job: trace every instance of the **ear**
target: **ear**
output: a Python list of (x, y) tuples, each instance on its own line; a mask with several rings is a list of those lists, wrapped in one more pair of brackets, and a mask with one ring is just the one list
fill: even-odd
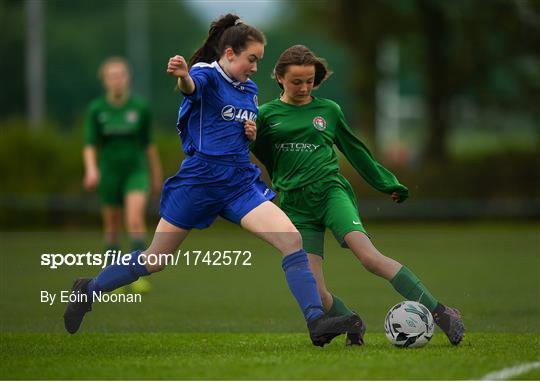
[(225, 50), (224, 54), (226, 59), (229, 61), (231, 61), (235, 55), (235, 54), (234, 50), (230, 47), (227, 47)]

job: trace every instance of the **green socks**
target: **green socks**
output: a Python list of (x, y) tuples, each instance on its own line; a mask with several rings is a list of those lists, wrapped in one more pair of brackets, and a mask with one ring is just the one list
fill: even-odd
[(336, 316), (352, 314), (353, 313), (345, 304), (342, 300), (333, 294), (332, 295), (333, 299), (333, 303), (330, 310), (328, 311), (328, 315), (331, 316)]
[(402, 267), (390, 282), (396, 291), (408, 300), (420, 302), (428, 308), (432, 313), (438, 304), (437, 300), (422, 283), (416, 275), (405, 266)]
[[(405, 266), (402, 267), (390, 282), (396, 291), (408, 300), (417, 301), (424, 304), (432, 313), (438, 305), (438, 301), (422, 283), (416, 275)], [(328, 313), (329, 316), (336, 316), (352, 314), (353, 313), (340, 298), (332, 294), (333, 299), (333, 303)]]

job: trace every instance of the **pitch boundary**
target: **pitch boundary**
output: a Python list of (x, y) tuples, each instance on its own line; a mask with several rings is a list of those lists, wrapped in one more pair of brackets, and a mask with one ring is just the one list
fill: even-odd
[(483, 380), (506, 380), (528, 372), (535, 369), (540, 368), (540, 360), (535, 362), (525, 363), (521, 364), (511, 367), (506, 368), (493, 372), (487, 374), (480, 379)]

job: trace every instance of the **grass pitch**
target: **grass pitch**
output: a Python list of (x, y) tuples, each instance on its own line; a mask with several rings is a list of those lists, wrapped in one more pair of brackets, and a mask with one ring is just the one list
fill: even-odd
[[(468, 334), (460, 346), (452, 347), (438, 328), (431, 342), (422, 349), (397, 349), (388, 344), (383, 332), (383, 320), (388, 308), (402, 299), (387, 282), (367, 273), (348, 251), (339, 248), (331, 236), (327, 236), (325, 273), (329, 288), (362, 316), (367, 324), (366, 345), (360, 348), (345, 348), (343, 336), (322, 349), (311, 346), (300, 313), (286, 287), (278, 256), (272, 248), (229, 224), (219, 224), (209, 230), (193, 233), (181, 250), (210, 249), (247, 249), (253, 252), (250, 267), (229, 267), (177, 265), (151, 277), (153, 289), (139, 304), (97, 304), (84, 321), (80, 332), (72, 336), (63, 332), (62, 314), (65, 304), (48, 305), (39, 301), (41, 289), (56, 292), (70, 287), (74, 277), (95, 275), (97, 267), (63, 267), (53, 270), (40, 266), (41, 253), (101, 251), (99, 233), (2, 233), (0, 240), (0, 379), (478, 379), (490, 372), (540, 359), (540, 226), (532, 224), (503, 225), (489, 224), (374, 225), (369, 228), (376, 246), (384, 253), (408, 265), (441, 301), (457, 307), (463, 312)], [(519, 379), (540, 379), (540, 373), (537, 369), (515, 377)]]
[[(442, 336), (436, 336), (427, 347), (420, 349), (401, 349), (390, 347), (383, 333), (367, 333), (365, 346), (357, 348), (345, 348), (341, 337), (322, 349), (309, 346), (303, 333), (140, 333), (93, 334), (84, 333), (71, 337), (61, 334), (10, 334), (2, 337), (2, 379), (126, 379), (130, 380), (145, 379), (219, 379), (248, 380), (269, 379), (273, 380), (308, 379), (352, 380), (365, 379), (479, 379), (484, 375), (507, 365), (513, 365), (538, 359), (528, 349), (539, 348), (540, 342), (538, 334), (471, 333), (460, 347), (451, 347)], [(533, 379), (540, 379), (539, 369), (527, 376)]]

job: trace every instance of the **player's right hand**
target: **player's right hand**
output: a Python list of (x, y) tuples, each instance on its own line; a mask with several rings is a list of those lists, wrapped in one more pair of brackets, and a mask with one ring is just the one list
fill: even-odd
[(252, 142), (256, 139), (257, 131), (257, 127), (255, 121), (250, 120), (246, 120), (244, 124), (245, 134), (247, 138), (250, 142)]
[(98, 170), (93, 170), (95, 171), (87, 171), (83, 180), (83, 185), (85, 189), (89, 191), (95, 189), (97, 186), (99, 182), (100, 175)]
[(176, 56), (170, 58), (167, 67), (167, 73), (172, 76), (180, 78), (186, 77), (189, 73), (188, 66), (184, 57), (178, 55), (174, 55)]

